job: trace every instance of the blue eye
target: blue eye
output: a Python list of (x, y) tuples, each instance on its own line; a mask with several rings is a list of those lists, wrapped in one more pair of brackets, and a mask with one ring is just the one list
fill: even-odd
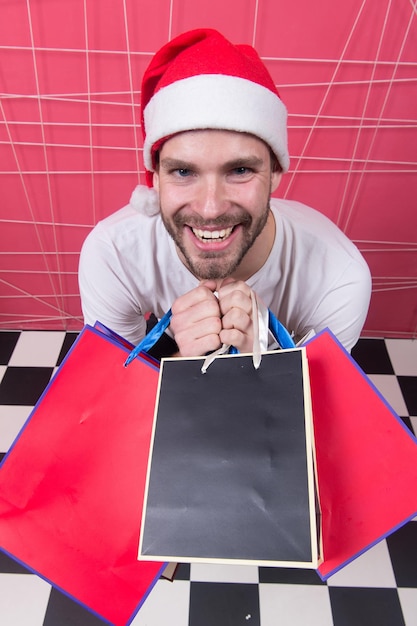
[(234, 173), (238, 175), (244, 175), (250, 172), (249, 168), (242, 166), (234, 169)]
[(178, 175), (181, 177), (186, 177), (190, 175), (190, 170), (185, 168), (181, 168), (177, 170)]

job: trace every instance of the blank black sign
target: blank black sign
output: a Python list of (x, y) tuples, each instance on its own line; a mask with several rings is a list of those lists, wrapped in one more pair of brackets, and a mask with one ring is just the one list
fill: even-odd
[(312, 470), (312, 451), (308, 425), (310, 418), (308, 396), (308, 380), (305, 376), (306, 361), (303, 349), (266, 353), (258, 370), (254, 369), (251, 356), (239, 355), (216, 358), (205, 374), (201, 373), (202, 359), (180, 359), (164, 360), (162, 364), (159, 401), (157, 406), (153, 446), (151, 450), (147, 494), (145, 501), (140, 553), (142, 557), (184, 561), (213, 560), (315, 566), (314, 485)]

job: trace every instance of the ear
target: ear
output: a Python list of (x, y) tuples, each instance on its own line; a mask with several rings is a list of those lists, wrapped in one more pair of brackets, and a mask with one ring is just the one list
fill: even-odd
[(159, 175), (157, 171), (154, 171), (153, 174), (153, 187), (159, 194)]
[(278, 171), (273, 171), (271, 174), (271, 195), (277, 189), (281, 181), (282, 176), (282, 172)]

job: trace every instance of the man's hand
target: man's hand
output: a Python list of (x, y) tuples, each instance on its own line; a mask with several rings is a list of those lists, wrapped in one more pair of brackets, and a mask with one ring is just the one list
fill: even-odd
[[(253, 347), (253, 332), (251, 290), (244, 282), (227, 279), (221, 281), (204, 281), (195, 289), (177, 299), (172, 307), (171, 328), (174, 334), (175, 340), (179, 348), (179, 356), (202, 356), (219, 348), (222, 344), (233, 345), (241, 352), (251, 352)], [(215, 291), (218, 297), (214, 296)]]
[(187, 357), (192, 356), (202, 356), (219, 348), (221, 344), (220, 335), (222, 328), (220, 307), (219, 302), (214, 293), (216, 289), (216, 281), (204, 281), (196, 288), (177, 299), (172, 306), (172, 316), (170, 325), (179, 349), (179, 356)]

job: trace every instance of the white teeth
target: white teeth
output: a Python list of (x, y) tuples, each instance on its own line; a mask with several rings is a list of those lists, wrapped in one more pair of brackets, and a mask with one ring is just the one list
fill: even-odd
[(215, 240), (221, 241), (227, 238), (231, 233), (234, 227), (230, 227), (230, 228), (219, 230), (214, 231), (210, 231), (198, 229), (193, 228), (192, 230), (196, 237), (202, 241)]

